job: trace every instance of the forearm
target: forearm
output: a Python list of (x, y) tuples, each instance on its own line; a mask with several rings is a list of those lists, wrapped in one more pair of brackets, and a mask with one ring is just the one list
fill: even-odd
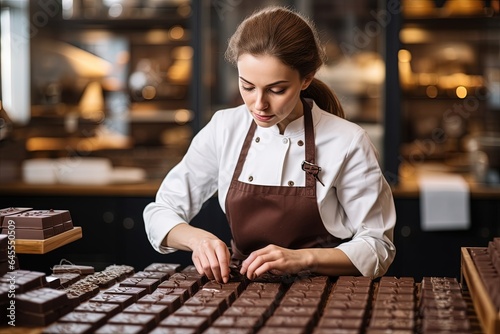
[(181, 223), (172, 228), (163, 240), (161, 245), (164, 246), (186, 251), (191, 251), (195, 248), (197, 243), (200, 243), (200, 240), (214, 240), (218, 238), (211, 233), (199, 228), (190, 225), (185, 223)]
[(318, 274), (330, 276), (355, 275), (361, 275), (358, 269), (353, 264), (344, 252), (339, 249), (333, 248), (312, 248), (308, 249), (303, 249), (298, 251), (303, 253), (306, 269)]

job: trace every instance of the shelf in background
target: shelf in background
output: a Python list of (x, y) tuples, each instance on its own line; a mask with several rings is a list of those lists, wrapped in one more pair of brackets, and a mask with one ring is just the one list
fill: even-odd
[(42, 240), (37, 240), (17, 239), (15, 244), (16, 248), (16, 253), (23, 254), (44, 254), (49, 252), (62, 246), (82, 238), (82, 227), (75, 227), (72, 229), (64, 232), (49, 238)]

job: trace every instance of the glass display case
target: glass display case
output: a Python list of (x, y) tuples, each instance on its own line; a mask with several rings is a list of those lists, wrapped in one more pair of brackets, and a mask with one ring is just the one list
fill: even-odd
[[(156, 0), (146, 1), (98, 0), (92, 1), (67, 0), (52, 2), (52, 7), (44, 8), (45, 2), (31, 1), (30, 16), (35, 19), (44, 11), (49, 19), (35, 31), (31, 39), (31, 101), (33, 118), (64, 116), (65, 122), (60, 131), (71, 132), (77, 120), (106, 123), (106, 130), (127, 136), (135, 130), (134, 123), (149, 121), (153, 123), (188, 123), (191, 119), (189, 86), (191, 82), (193, 53), (190, 28), (192, 9), (190, 1), (168, 1)], [(150, 130), (132, 134), (135, 143), (141, 144), (161, 140), (161, 135), (151, 126)]]
[(401, 159), (407, 169), (403, 170), (403, 174), (416, 167), (424, 165), (428, 167), (452, 172), (469, 173), (479, 182), (499, 183), (500, 127), (500, 30), (499, 1), (403, 1), (403, 16), (400, 34), (401, 48), (398, 53), (400, 86), (402, 93), (401, 115), (402, 119), (402, 144), (400, 149)]

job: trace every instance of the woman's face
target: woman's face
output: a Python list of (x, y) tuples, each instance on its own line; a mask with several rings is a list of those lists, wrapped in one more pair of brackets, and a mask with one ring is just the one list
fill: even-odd
[(257, 125), (264, 127), (270, 127), (277, 124), (282, 134), (288, 124), (303, 115), (302, 103), (299, 103), (301, 90), (306, 89), (312, 80), (313, 76), (307, 77), (301, 79), (298, 71), (291, 68), (283, 63), (275, 57), (264, 55), (255, 56), (248, 54), (243, 54), (239, 56), (237, 64), (239, 76), (239, 85), (240, 93), (244, 102), (250, 111)]

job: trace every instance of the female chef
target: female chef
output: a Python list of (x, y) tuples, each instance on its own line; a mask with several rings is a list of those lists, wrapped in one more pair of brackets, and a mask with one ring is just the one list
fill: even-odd
[[(161, 253), (183, 250), (192, 251), (192, 260), (199, 273), (221, 282), (228, 282), (230, 261), (240, 261), (241, 273), (252, 279), (268, 272), (292, 274), (307, 271), (323, 275), (360, 275), (375, 277), (385, 274), (395, 255), (393, 233), (396, 217), (392, 193), (380, 169), (374, 147), (361, 127), (344, 119), (342, 107), (333, 92), (314, 76), (324, 61), (324, 53), (312, 24), (294, 11), (280, 7), (269, 7), (253, 14), (243, 21), (229, 41), (226, 58), (237, 67), (240, 93), (245, 104), (216, 112), (209, 123), (194, 137), (183, 160), (168, 173), (158, 191), (155, 202), (149, 204), (144, 211), (146, 232), (153, 247)], [(221, 206), (227, 217), (232, 232), (231, 252), (226, 244), (211, 233), (188, 224), (204, 203), (217, 192)]]

